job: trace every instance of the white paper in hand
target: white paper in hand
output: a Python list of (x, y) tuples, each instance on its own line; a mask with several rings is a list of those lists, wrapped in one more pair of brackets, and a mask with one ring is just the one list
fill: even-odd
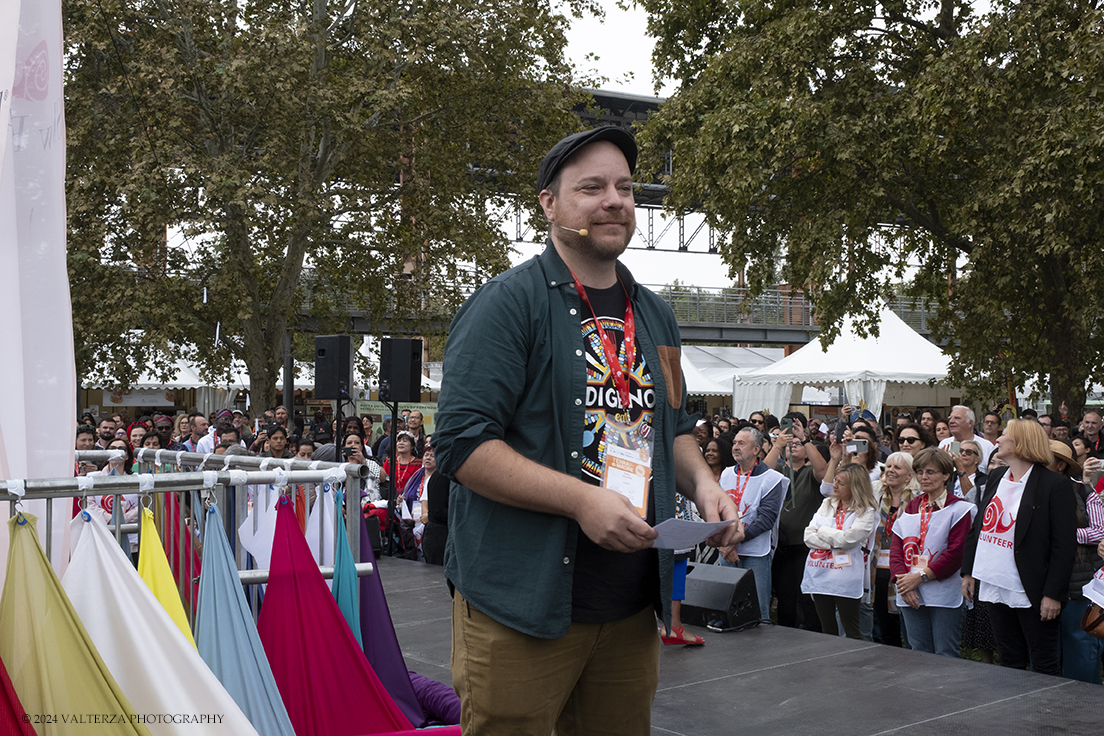
[(671, 518), (655, 526), (658, 535), (652, 547), (662, 549), (685, 549), (697, 545), (735, 522), (735, 520), (715, 522), (693, 521)]

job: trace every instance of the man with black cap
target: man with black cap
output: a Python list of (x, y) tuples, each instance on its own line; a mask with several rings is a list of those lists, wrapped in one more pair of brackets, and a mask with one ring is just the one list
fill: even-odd
[(440, 472), (453, 479), (444, 572), (454, 589), (452, 675), (462, 702), (461, 727), (466, 734), (517, 734), (648, 733), (658, 671), (657, 611), (670, 626), (672, 558), (670, 550), (653, 550), (654, 524), (673, 516), (675, 489), (695, 502), (704, 519), (734, 521), (710, 541), (717, 545), (738, 543), (743, 536), (736, 507), (715, 481), (690, 433), (697, 417), (687, 414), (677, 322), (667, 304), (636, 282), (618, 259), (633, 236), (635, 221), (632, 175), (638, 150), (630, 133), (610, 125), (568, 136), (551, 149), (540, 166), (537, 190), (550, 230), (545, 252), (483, 285), (460, 310), (450, 328), (434, 443)]

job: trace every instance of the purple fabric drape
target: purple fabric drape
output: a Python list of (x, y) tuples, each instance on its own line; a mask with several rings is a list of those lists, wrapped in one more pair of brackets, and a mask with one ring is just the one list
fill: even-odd
[(361, 520), (360, 543), (361, 561), (373, 563), (375, 574), (360, 578), (360, 616), (361, 636), (365, 655), (396, 704), (411, 722), (419, 727), (425, 725), (427, 720), (413, 687), (395, 632), (366, 525), (362, 515)]

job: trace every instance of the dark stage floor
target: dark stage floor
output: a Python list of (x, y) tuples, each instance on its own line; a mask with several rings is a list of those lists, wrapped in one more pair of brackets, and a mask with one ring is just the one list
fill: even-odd
[[(1009, 736), (1017, 734), (1081, 734), (1100, 736), (1104, 731), (1104, 688), (1083, 683), (796, 630), (770, 626), (722, 634), (696, 629), (708, 642), (701, 648), (663, 648), (660, 683), (652, 714), (653, 734), (736, 736), (742, 734), (806, 734), (853, 736), (944, 734)], [(384, 557), (379, 565), (393, 620), (409, 668), (444, 683), (452, 683), (449, 669), (451, 604), (441, 568)]]

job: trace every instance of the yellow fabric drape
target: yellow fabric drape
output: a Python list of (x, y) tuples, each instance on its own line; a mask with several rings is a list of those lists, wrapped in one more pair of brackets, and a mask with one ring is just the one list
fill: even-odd
[(153, 512), (148, 508), (143, 508), (140, 535), (138, 572), (174, 622), (184, 634), (188, 641), (195, 647), (195, 641), (173, 576), (153, 518)]
[(40, 546), (35, 529), (37, 518), (30, 514), (18, 514), (8, 521), (10, 542), (3, 593), (0, 597), (0, 656), (8, 670), (15, 689), (26, 712), (57, 717), (55, 722), (34, 726), (41, 736), (135, 735), (149, 736), (149, 730), (140, 720), (98, 653)]

